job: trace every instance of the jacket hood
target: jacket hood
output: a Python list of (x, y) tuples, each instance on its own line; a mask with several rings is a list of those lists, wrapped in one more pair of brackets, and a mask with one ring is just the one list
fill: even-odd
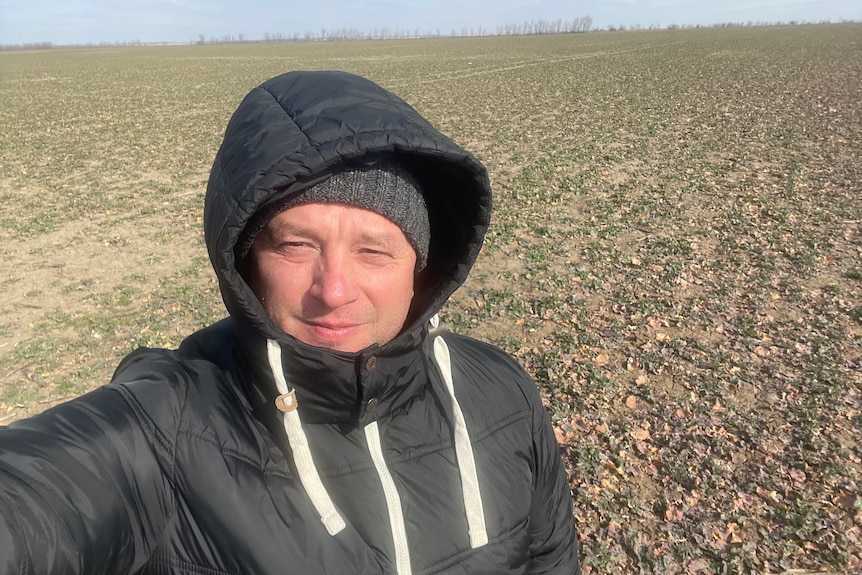
[(317, 71), (283, 73), (252, 90), (243, 100), (229, 122), (210, 174), (205, 202), (204, 223), (207, 248), (226, 307), (243, 332), (248, 329), (269, 339), (284, 341), (287, 337), (269, 318), (237, 268), (236, 245), (256, 211), (353, 166), (368, 166), (385, 159), (403, 163), (418, 179), (428, 208), (431, 234), (427, 267), (417, 277), (411, 310), (402, 333), (430, 319), (465, 280), (479, 252), (490, 219), (491, 188), (485, 167), (474, 157), (443, 135), (403, 100), (367, 79), (343, 72)]

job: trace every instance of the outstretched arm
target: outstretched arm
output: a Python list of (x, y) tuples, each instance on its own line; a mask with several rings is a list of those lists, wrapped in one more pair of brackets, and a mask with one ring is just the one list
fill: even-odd
[(146, 561), (172, 507), (168, 468), (171, 462), (169, 442), (162, 440), (154, 428), (150, 428), (123, 391), (113, 387), (104, 387), (37, 416), (0, 429), (0, 574), (34, 573), (105, 574), (134, 573)]

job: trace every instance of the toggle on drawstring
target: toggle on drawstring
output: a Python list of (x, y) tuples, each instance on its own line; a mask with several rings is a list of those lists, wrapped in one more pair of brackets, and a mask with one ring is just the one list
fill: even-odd
[(345, 521), (339, 513), (322, 483), (311, 453), (297, 410), (295, 391), (289, 388), (285, 379), (280, 346), (274, 340), (267, 340), (267, 357), (280, 395), (276, 398), (276, 407), (281, 411), (284, 428), (294, 457), (294, 461), (302, 484), (328, 533), (334, 536), (346, 527)]

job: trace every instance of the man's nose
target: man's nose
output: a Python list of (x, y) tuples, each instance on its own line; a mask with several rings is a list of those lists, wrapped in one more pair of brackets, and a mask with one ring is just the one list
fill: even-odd
[(335, 309), (353, 301), (357, 298), (358, 290), (354, 275), (353, 268), (350, 264), (349, 257), (344, 254), (330, 254), (321, 259), (320, 266), (315, 276), (311, 291), (313, 296), (331, 309)]

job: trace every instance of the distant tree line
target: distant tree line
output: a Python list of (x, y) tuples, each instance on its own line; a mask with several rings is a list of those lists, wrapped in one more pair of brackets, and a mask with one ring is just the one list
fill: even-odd
[[(624, 31), (659, 30), (657, 29), (676, 30), (705, 29), (751, 27), (790, 26), (819, 24), (817, 25), (832, 24), (829, 20), (812, 22), (813, 21), (800, 21), (792, 20), (787, 22), (748, 21), (746, 22), (726, 22), (707, 25), (699, 24), (688, 24), (684, 25), (670, 24), (666, 26), (662, 26), (658, 24), (652, 24), (648, 26), (637, 24), (627, 26), (622, 24), (618, 26), (611, 25), (601, 30), (611, 32)], [(856, 21), (848, 20), (840, 20), (840, 24), (857, 23)]]
[[(672, 24), (665, 27), (655, 23), (648, 26), (638, 25), (611, 25), (605, 28), (594, 28), (591, 16), (582, 16), (569, 21), (561, 19), (550, 21), (543, 20), (527, 21), (521, 24), (511, 24), (499, 26), (494, 30), (484, 27), (465, 27), (444, 32), (439, 29), (432, 31), (416, 29), (411, 30), (396, 28), (382, 27), (364, 31), (353, 28), (322, 29), (318, 32), (310, 31), (288, 35), (281, 33), (265, 33), (262, 39), (254, 42), (322, 42), (424, 38), (495, 36), (509, 36), (582, 33), (597, 31), (609, 31), (613, 32), (663, 29), (674, 30), (689, 29), (779, 26), (814, 24), (829, 24), (829, 21), (810, 22), (806, 21), (774, 22), (751, 21), (734, 23), (730, 22), (710, 25), (682, 25)], [(201, 34), (195, 44), (244, 42), (243, 35), (227, 35), (219, 38), (213, 37), (207, 38)], [(841, 23), (853, 23), (853, 21), (841, 20)]]
[[(446, 32), (439, 29), (432, 31), (427, 30), (380, 27), (365, 31), (344, 27), (332, 29), (322, 28), (319, 32), (307, 31), (301, 34), (297, 32), (290, 35), (277, 32), (263, 34), (262, 42), (282, 42), (345, 41), (447, 37), (495, 36), (549, 34), (574, 33), (589, 32), (592, 28), (592, 19), (589, 15), (568, 21), (561, 19), (550, 21), (542, 20), (525, 22), (519, 25), (515, 24), (499, 26), (493, 31), (484, 27), (466, 27), (459, 29), (454, 28)], [(246, 41), (243, 34), (207, 38), (204, 34), (200, 34), (195, 43), (199, 44), (214, 43), (241, 43)]]
[(132, 40), (130, 41), (123, 41), (77, 44), (55, 44), (51, 42), (41, 42), (17, 44), (0, 44), (0, 51), (46, 50), (56, 48), (79, 47), (125, 47), (151, 45), (162, 45), (175, 44), (177, 43), (157, 42), (146, 43), (139, 40)]
[[(710, 25), (683, 25), (673, 24), (662, 26), (658, 24), (642, 25), (610, 25), (605, 28), (594, 28), (592, 19), (589, 15), (567, 20), (559, 19), (551, 21), (544, 20), (526, 21), (521, 24), (510, 24), (498, 26), (493, 30), (485, 27), (465, 27), (444, 32), (439, 29), (433, 31), (384, 27), (363, 31), (353, 28), (322, 29), (318, 32), (308, 31), (301, 33), (295, 32), (289, 35), (280, 32), (264, 33), (262, 39), (250, 40), (243, 33), (208, 37), (201, 33), (188, 44), (228, 44), (254, 42), (321, 42), (423, 38), (492, 36), (509, 36), (582, 33), (597, 31), (617, 32), (665, 29), (669, 30), (777, 26), (789, 26), (813, 24), (831, 24), (828, 20), (815, 22), (805, 21), (773, 22), (756, 21), (719, 23)], [(65, 47), (69, 45), (56, 45), (50, 42), (19, 44), (0, 44), (0, 51), (21, 50), (42, 50)], [(137, 40), (119, 42), (78, 44), (74, 46), (97, 47), (156, 45), (177, 44), (164, 42), (145, 43)], [(852, 20), (841, 20), (840, 23), (857, 23)]]

